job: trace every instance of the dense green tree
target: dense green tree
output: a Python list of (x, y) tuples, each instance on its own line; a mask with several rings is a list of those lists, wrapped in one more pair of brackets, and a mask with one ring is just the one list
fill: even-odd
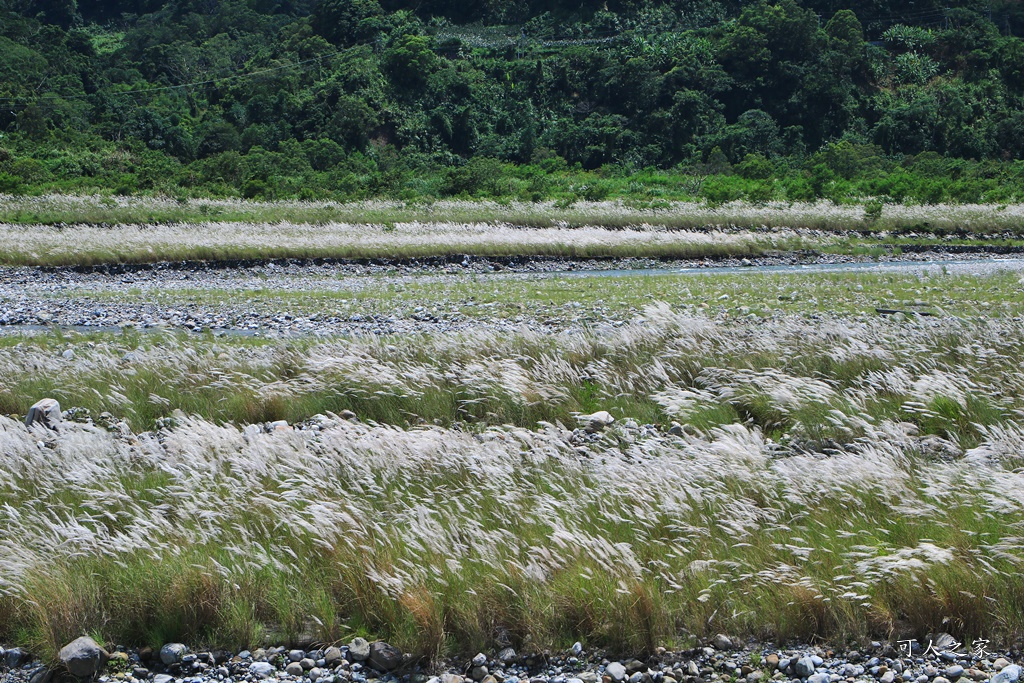
[[(71, 0), (0, 0), (0, 123), (3, 187), (100, 187), (127, 192), (182, 187), (201, 192), (269, 197), (463, 193), (533, 198), (557, 191), (602, 197), (618, 175), (651, 166), (738, 174), (708, 185), (709, 197), (841, 198), (853, 188), (894, 197), (959, 198), (999, 197), (1001, 164), (1024, 156), (1021, 128), (1024, 105), (1024, 42), (1006, 33), (1024, 25), (1024, 12), (1011, 4), (922, 0), (665, 0), (472, 0), (121, 0), (87, 4)], [(548, 177), (592, 172), (603, 178), (571, 190)], [(945, 188), (921, 178), (948, 175)], [(997, 169), (967, 173), (990, 162)]]
[(374, 39), (380, 29), (379, 19), (383, 12), (377, 0), (317, 0), (312, 13), (311, 20), (312, 28), (320, 35), (335, 44), (345, 46)]

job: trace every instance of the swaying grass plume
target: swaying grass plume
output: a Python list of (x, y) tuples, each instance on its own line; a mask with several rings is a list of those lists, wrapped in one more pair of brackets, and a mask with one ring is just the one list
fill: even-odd
[(55, 227), (38, 225), (0, 224), (0, 263), (15, 265), (65, 266), (195, 260), (222, 261), (243, 259), (324, 258), (349, 259), (397, 258), (404, 259), (456, 255), (505, 257), (528, 256), (583, 258), (626, 258), (639, 256), (676, 259), (687, 259), (756, 256), (771, 250), (792, 250), (806, 245), (792, 230), (766, 235), (668, 229), (642, 225), (620, 230), (595, 227), (530, 229), (509, 224), (443, 223), (358, 224), (190, 223), (155, 226), (140, 225)]
[[(365, 631), (426, 656), (510, 644), (522, 650), (565, 645), (576, 639), (626, 653), (691, 642), (719, 631), (779, 638), (920, 637), (937, 629), (998, 640), (1024, 628), (1024, 594), (1019, 587), (1024, 509), (1021, 480), (1024, 324), (1019, 320), (780, 318), (752, 324), (695, 316), (657, 303), (630, 324), (578, 334), (467, 332), (460, 335), (265, 342), (164, 336), (94, 337), (67, 360), (57, 352), (67, 340), (40, 338), (0, 348), (3, 411), (21, 413), (40, 395), (126, 417), (138, 433), (117, 435), (93, 424), (68, 424), (56, 434), (30, 433), (19, 421), (0, 419), (0, 612), (9, 615), (0, 638), (24, 640), (50, 656), (71, 636), (87, 631), (116, 642), (258, 644), (260, 638), (334, 640)], [(576, 413), (602, 408), (613, 411), (617, 424), (594, 437), (573, 431)], [(268, 432), (248, 422), (284, 417), (304, 428)], [(150, 432), (157, 417), (171, 414), (176, 423)], [(357, 411), (358, 422), (335, 417), (345, 407)]]

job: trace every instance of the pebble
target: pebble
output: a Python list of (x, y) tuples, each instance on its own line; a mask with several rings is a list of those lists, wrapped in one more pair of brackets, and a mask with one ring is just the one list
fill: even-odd
[[(834, 683), (969, 683), (986, 680), (986, 670), (998, 671), (993, 683), (1022, 683), (1020, 667), (1008, 657), (988, 661), (966, 657), (963, 663), (947, 663), (936, 653), (901, 659), (889, 643), (877, 645), (866, 662), (859, 654), (797, 648), (753, 658), (758, 649), (746, 649), (734, 642), (728, 651), (709, 647), (686, 653), (658, 650), (651, 659), (600, 660), (601, 653), (586, 652), (581, 644), (559, 653), (518, 657), (512, 652), (482, 652), (468, 660), (450, 662), (451, 668), (429, 678), (414, 662), (409, 669), (390, 674), (370, 656), (359, 662), (360, 649), (369, 649), (371, 654), (392, 650), (393, 663), (408, 663), (408, 659), (385, 642), (362, 643), (353, 640), (354, 652), (345, 646), (306, 651), (276, 647), (233, 655), (225, 652), (189, 653), (182, 643), (170, 643), (157, 653), (117, 649), (111, 656), (119, 662), (116, 669), (100, 670), (98, 683), (251, 683), (293, 680), (297, 683), (562, 683)], [(20, 654), (17, 667), (0, 674), (0, 683), (50, 683), (40, 663), (21, 667), (24, 654)], [(7, 662), (15, 650), (0, 650), (0, 662)], [(166, 654), (174, 663), (162, 664)]]

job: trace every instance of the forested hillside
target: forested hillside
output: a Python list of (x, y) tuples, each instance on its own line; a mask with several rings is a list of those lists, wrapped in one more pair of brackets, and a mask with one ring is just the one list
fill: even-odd
[(896, 201), (1010, 201), (1024, 194), (1024, 61), (1024, 11), (1016, 3), (921, 0), (667, 0), (476, 1), (428, 0), (128, 0), (101, 2), (0, 0), (0, 192), (82, 191), (307, 198), (490, 196), (529, 200), (622, 197), (640, 200), (704, 197), (711, 201), (872, 197)]

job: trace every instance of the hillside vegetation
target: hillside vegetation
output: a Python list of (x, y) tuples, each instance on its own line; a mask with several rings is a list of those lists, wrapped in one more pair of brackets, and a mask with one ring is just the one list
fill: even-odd
[(75, 4), (75, 0), (0, 0), (0, 193), (78, 192), (320, 199), (479, 197), (572, 201), (625, 197), (654, 201), (701, 198), (712, 202), (868, 198), (899, 202), (1009, 202), (1024, 196), (1024, 166), (1016, 161), (1024, 148), (1024, 42), (1024, 13), (1012, 4), (811, 0), (806, 1), (673, 0), (669, 2), (478, 2), (343, 0), (141, 0)]

